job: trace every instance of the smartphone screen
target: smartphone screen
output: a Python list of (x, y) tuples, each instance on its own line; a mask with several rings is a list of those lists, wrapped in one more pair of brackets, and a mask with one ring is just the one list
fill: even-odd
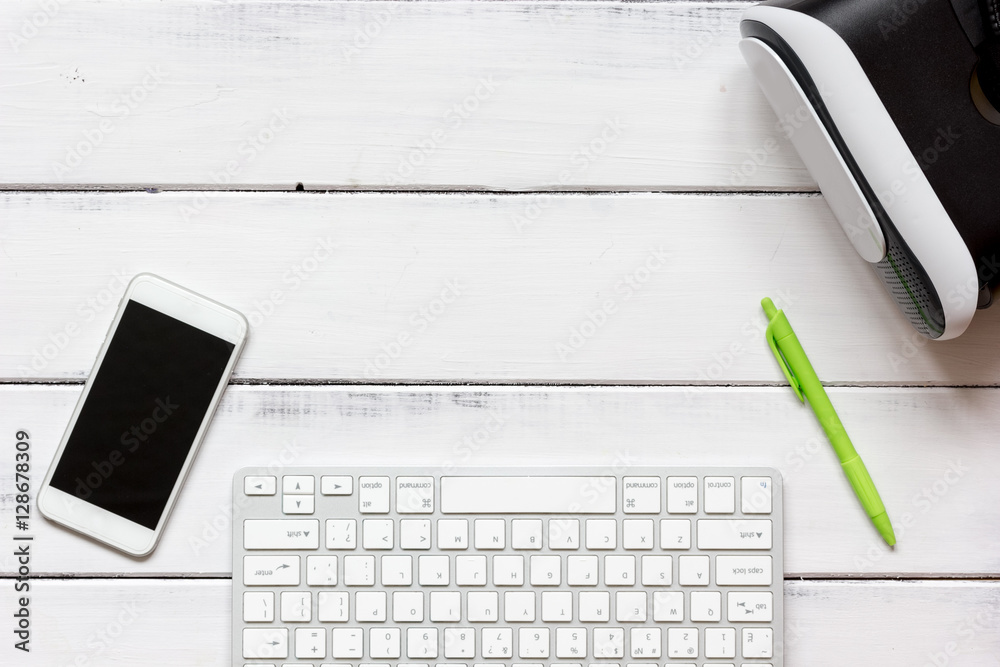
[(235, 348), (233, 343), (129, 299), (70, 436), (49, 484), (50, 486), (155, 531)]

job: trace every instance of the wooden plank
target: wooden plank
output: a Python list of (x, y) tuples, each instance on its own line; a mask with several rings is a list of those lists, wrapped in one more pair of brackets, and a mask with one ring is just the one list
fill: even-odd
[(0, 321), (0, 379), (83, 379), (90, 369), (126, 280), (140, 271), (158, 273), (242, 310), (255, 326), (235, 377), (377, 382), (784, 383), (762, 336), (764, 321), (759, 299), (768, 294), (787, 310), (821, 378), (830, 383), (995, 385), (1000, 377), (1000, 356), (995, 354), (1000, 308), (979, 312), (969, 331), (955, 341), (929, 343), (911, 329), (874, 275), (852, 249), (820, 196), (706, 196), (663, 194), (537, 196), (267, 193), (179, 193), (0, 193), (2, 247)]
[[(1000, 534), (988, 527), (1000, 525), (999, 449), (994, 445), (995, 416), (1000, 408), (1000, 393), (992, 389), (836, 389), (831, 393), (896, 523), (900, 543), (893, 553), (884, 547), (853, 495), (811, 413), (784, 388), (712, 388), (693, 392), (682, 388), (536, 388), (288, 387), (234, 386), (228, 391), (159, 547), (150, 558), (137, 561), (87, 541), (36, 516), (29, 527), (38, 548), (32, 564), (36, 573), (141, 573), (147, 575), (206, 574), (226, 576), (230, 573), (231, 478), (242, 466), (375, 465), (385, 461), (439, 466), (554, 465), (578, 464), (622, 468), (631, 465), (765, 465), (781, 469), (785, 483), (785, 568), (787, 576), (996, 576), (1000, 571)], [(79, 386), (0, 386), (0, 434), (10, 442), (19, 428), (29, 431), (33, 445), (34, 479), (40, 481), (80, 392)], [(12, 511), (0, 515), (0, 542), (8, 543), (14, 531)], [(12, 498), (11, 477), (0, 477), (0, 498)], [(0, 556), (4, 573), (16, 570), (12, 558)]]
[(9, 46), (0, 69), (5, 111), (0, 119), (0, 184), (10, 187), (205, 187), (342, 189), (486, 189), (511, 190), (816, 189), (738, 53), (738, 21), (748, 3), (490, 2), (407, 3), (305, 1), (121, 3), (86, 0), (56, 4), (49, 19), (34, 0), (4, 2)]
[[(993, 665), (1000, 652), (1000, 634), (997, 630), (1000, 587), (996, 582), (951, 582), (939, 581), (835, 582), (787, 581), (785, 596), (785, 666), (806, 665), (813, 667), (841, 667), (849, 652), (849, 664), (861, 667), (882, 667), (886, 665)], [(230, 664), (231, 583), (223, 580), (45, 580), (32, 582), (32, 636), (29, 656), (14, 649), (10, 640), (0, 643), (0, 659), (4, 664), (43, 665), (136, 664), (157, 666)]]

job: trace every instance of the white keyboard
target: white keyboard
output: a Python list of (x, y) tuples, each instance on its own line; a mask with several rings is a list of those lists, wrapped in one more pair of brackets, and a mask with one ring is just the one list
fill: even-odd
[(578, 467), (542, 468), (323, 468), (241, 469), (234, 480), (233, 605), (233, 665), (380, 667), (782, 667), (782, 486), (779, 471), (767, 468), (688, 468), (632, 467), (624, 471)]

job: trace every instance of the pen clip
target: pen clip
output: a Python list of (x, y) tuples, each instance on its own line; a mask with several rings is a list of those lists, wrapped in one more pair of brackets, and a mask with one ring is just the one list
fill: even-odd
[(765, 336), (772, 351), (779, 365), (800, 402), (804, 402), (804, 397), (801, 386), (778, 346), (776, 339), (772, 330), (772, 325), (770, 321), (765, 332)]

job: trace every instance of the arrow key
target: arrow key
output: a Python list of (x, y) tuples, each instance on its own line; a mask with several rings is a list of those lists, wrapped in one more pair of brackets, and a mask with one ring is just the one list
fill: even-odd
[(286, 495), (283, 496), (283, 510), (285, 514), (312, 514), (314, 511), (314, 496), (310, 495)]
[(283, 492), (286, 494), (314, 494), (314, 477), (310, 475), (285, 475), (283, 478)]
[(276, 491), (276, 478), (273, 476), (248, 476), (244, 478), (244, 493), (249, 496), (258, 495), (275, 495)]
[(349, 476), (321, 476), (321, 493), (324, 495), (351, 495), (353, 492), (353, 477)]

